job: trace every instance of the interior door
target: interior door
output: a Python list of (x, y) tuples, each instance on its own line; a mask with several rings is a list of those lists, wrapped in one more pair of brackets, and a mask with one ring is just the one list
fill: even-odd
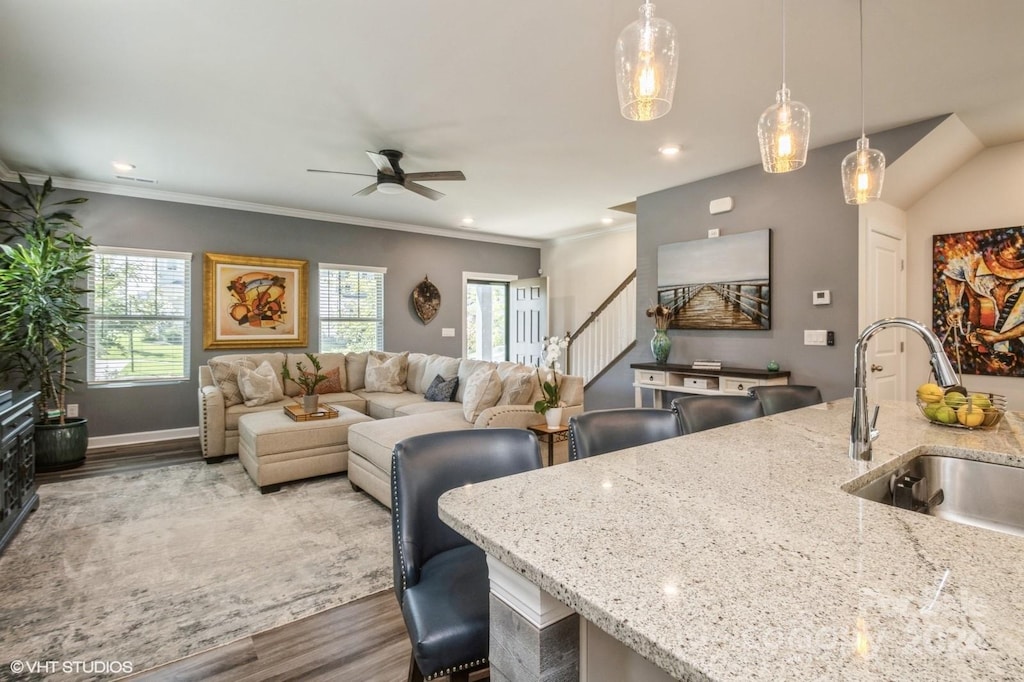
[(528, 365), (536, 365), (543, 357), (543, 342), (547, 332), (548, 319), (547, 314), (547, 276), (528, 279), (521, 279), (509, 283), (510, 292), (509, 297), (509, 360)]
[[(870, 216), (867, 221), (867, 312), (868, 322), (890, 317), (902, 317), (906, 315), (905, 276), (905, 216), (902, 225), (900, 219), (902, 215)], [(891, 328), (880, 331), (872, 339), (867, 350), (867, 391), (872, 400), (906, 400), (905, 359), (906, 332), (901, 329)]]

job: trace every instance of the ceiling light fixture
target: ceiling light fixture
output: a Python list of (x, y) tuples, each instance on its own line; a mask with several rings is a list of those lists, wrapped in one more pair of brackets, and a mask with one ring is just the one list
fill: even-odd
[(461, 220), (463, 225), (471, 225), (474, 223), (474, 219), (471, 217), (466, 217)]
[(782, 84), (776, 95), (776, 103), (765, 109), (758, 122), (757, 130), (763, 167), (766, 173), (783, 173), (799, 169), (805, 164), (809, 144), (810, 126), (810, 111), (803, 103), (790, 100), (790, 92), (786, 85), (786, 41), (785, 0), (782, 0)]
[(404, 187), (400, 182), (382, 179), (380, 179), (375, 189), (383, 194), (400, 194), (406, 191)]
[(614, 222), (612, 218), (608, 217), (603, 217), (605, 218), (601, 218), (600, 222), (604, 225), (609, 225), (613, 223)]
[(666, 20), (653, 17), (655, 5), (646, 0), (640, 8), (640, 19), (630, 24), (620, 33), (616, 45), (616, 65), (618, 96), (621, 113), (625, 118), (636, 121), (654, 120), (668, 113), (671, 107), (674, 94), (678, 57), (675, 27)]
[(676, 156), (681, 152), (681, 148), (677, 145), (665, 145), (661, 146), (658, 150), (660, 154), (667, 157), (671, 157)]
[(880, 198), (884, 178), (885, 162), (884, 154), (878, 150), (870, 149), (868, 139), (865, 135), (864, 78), (863, 0), (860, 0), (859, 6), (860, 28), (860, 78), (861, 100), (861, 135), (857, 142), (857, 150), (846, 156), (842, 163), (842, 181), (846, 204), (863, 204)]
[(128, 172), (135, 169), (137, 167), (131, 163), (116, 161), (111, 162), (114, 169), (120, 172)]

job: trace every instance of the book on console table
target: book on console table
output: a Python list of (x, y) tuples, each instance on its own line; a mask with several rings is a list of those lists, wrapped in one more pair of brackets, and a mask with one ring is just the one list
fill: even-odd
[(691, 365), (692, 369), (721, 370), (722, 365), (721, 361), (713, 360), (694, 360)]

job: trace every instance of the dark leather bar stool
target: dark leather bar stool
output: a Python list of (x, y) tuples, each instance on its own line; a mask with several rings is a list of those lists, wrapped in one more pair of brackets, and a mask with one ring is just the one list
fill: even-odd
[(672, 410), (652, 408), (625, 408), (592, 411), (573, 416), (569, 421), (569, 461), (575, 460), (662, 440), (682, 435), (677, 418)]
[(438, 518), (438, 499), (446, 490), (540, 468), (541, 458), (537, 437), (527, 429), (497, 428), (434, 433), (408, 438), (397, 443), (393, 451), (391, 481), (394, 588), (413, 647), (408, 676), (410, 682), (450, 675), (452, 681), (468, 681), (470, 672), (488, 666), (489, 626), (489, 582), (485, 553)]
[(765, 415), (769, 415), (822, 403), (823, 402), (820, 390), (816, 386), (804, 385), (775, 385), (771, 386), (757, 386), (750, 389), (749, 394), (759, 400)]
[(761, 404), (755, 397), (740, 395), (693, 395), (676, 398), (672, 402), (672, 409), (677, 415), (681, 431), (684, 435), (757, 418), (764, 416)]

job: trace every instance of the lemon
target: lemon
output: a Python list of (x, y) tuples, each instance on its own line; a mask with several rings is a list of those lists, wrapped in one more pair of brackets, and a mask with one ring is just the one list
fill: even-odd
[(922, 402), (929, 403), (936, 403), (942, 401), (944, 394), (943, 389), (936, 384), (932, 383), (925, 383), (917, 388), (917, 396)]
[(941, 405), (936, 409), (935, 416), (937, 421), (947, 424), (955, 424), (958, 420), (956, 411), (951, 407), (947, 405)]
[(969, 404), (965, 404), (956, 411), (956, 416), (959, 423), (965, 426), (972, 427), (981, 425), (985, 419), (985, 412), (980, 408)]

